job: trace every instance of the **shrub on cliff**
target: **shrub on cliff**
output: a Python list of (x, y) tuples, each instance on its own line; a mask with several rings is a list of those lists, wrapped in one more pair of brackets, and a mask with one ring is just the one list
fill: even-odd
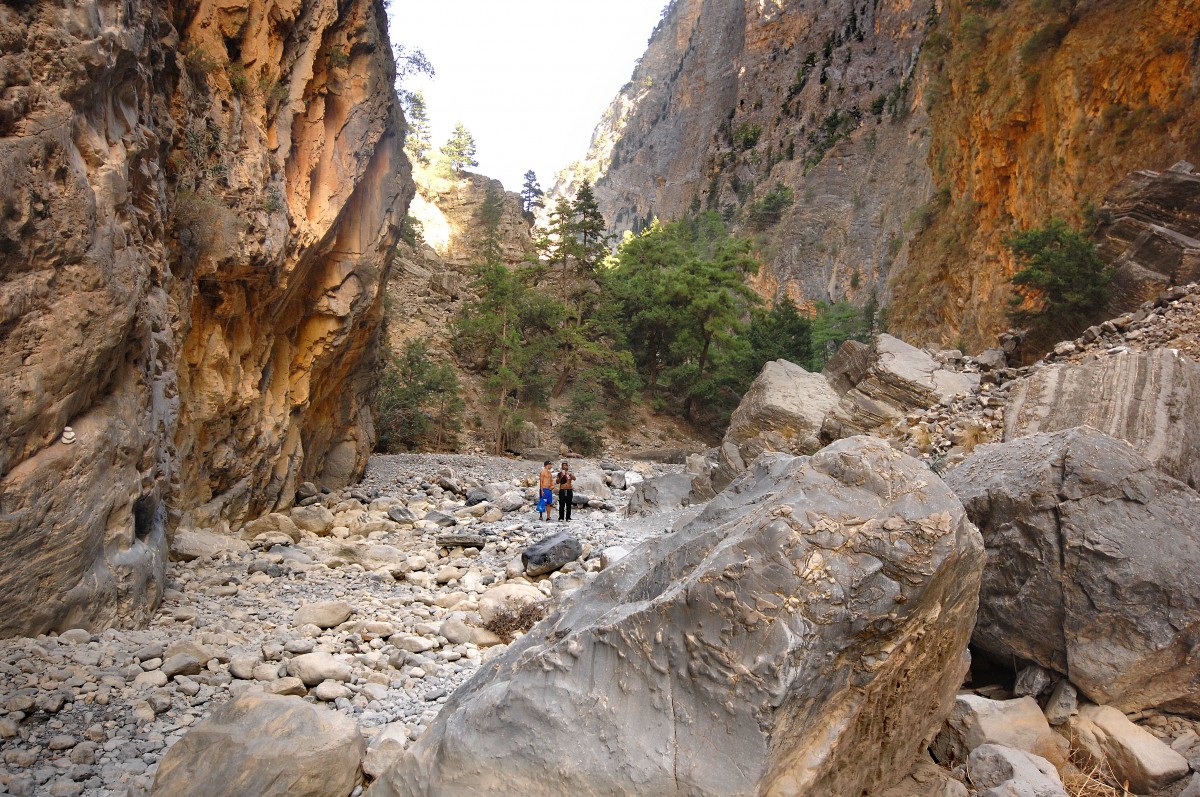
[(1100, 257), (1093, 242), (1081, 233), (1071, 229), (1060, 219), (1055, 219), (1045, 226), (1016, 233), (1004, 240), (1015, 259), (1018, 269), (1010, 281), (1018, 289), (1011, 299), (1010, 315), (1015, 322), (1030, 327), (1034, 333), (1062, 337), (1072, 337), (1094, 320), (1107, 304), (1114, 271)]

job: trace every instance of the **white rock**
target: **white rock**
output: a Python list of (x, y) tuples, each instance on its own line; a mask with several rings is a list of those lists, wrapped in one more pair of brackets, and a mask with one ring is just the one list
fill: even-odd
[(287, 669), (289, 675), (300, 678), (304, 685), (311, 688), (328, 679), (346, 682), (350, 681), (352, 677), (351, 667), (349, 663), (326, 652), (315, 652), (294, 657), (288, 662)]
[(340, 698), (344, 698), (349, 699), (352, 694), (351, 690), (343, 684), (335, 680), (325, 680), (316, 686), (312, 691), (313, 696), (320, 700), (327, 702), (333, 702)]
[(1185, 776), (1190, 768), (1186, 759), (1154, 736), (1133, 724), (1120, 710), (1107, 706), (1089, 705), (1080, 706), (1079, 715), (1072, 720), (1070, 726), (1079, 743), (1094, 759), (1107, 761), (1119, 782), (1129, 781), (1131, 790), (1140, 794), (1155, 792)]
[(346, 621), (353, 612), (353, 607), (345, 601), (328, 601), (303, 605), (293, 614), (292, 626), (301, 626), (309, 624), (315, 625), (321, 628), (333, 628)]

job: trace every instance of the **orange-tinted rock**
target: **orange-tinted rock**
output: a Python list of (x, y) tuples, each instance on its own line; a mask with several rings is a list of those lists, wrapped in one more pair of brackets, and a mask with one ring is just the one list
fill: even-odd
[[(392, 87), (392, 59), (379, 4), (365, 0), (171, 3), (97, 1), (78, 4), (0, 5), (0, 182), (0, 426), (0, 635), (144, 622), (159, 601), (167, 535), (174, 526), (231, 524), (288, 503), (299, 480), (344, 484), (364, 465), (372, 434), (368, 399), (388, 254), (412, 189), (400, 143), (404, 125)], [(76, 433), (74, 445), (59, 442), (66, 425)]]

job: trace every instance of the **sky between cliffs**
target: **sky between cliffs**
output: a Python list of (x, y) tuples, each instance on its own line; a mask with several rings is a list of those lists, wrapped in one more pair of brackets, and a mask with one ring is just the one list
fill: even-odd
[(405, 87), (425, 92), (435, 148), (442, 146), (456, 122), (461, 120), (477, 141), (478, 172), (500, 179), (509, 191), (520, 191), (524, 172), (534, 169), (546, 191), (553, 185), (555, 172), (585, 154), (592, 132), (606, 106), (628, 80), (661, 13), (665, 0), (461, 0), (455, 3), (401, 2), (390, 3), (390, 37), (396, 43), (423, 50), (437, 71), (434, 80), (410, 79)]

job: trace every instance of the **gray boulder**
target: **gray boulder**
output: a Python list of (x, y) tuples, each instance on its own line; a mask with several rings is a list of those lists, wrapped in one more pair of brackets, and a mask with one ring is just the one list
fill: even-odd
[(871, 433), (903, 417), (913, 410), (929, 408), (956, 395), (972, 392), (979, 384), (979, 375), (963, 373), (946, 368), (927, 352), (887, 334), (881, 334), (869, 345), (854, 341), (845, 342), (823, 372), (832, 388), (842, 397), (826, 418), (821, 430), (823, 439), (832, 440), (856, 434)]
[(1131, 444), (1140, 453), (1169, 475), (1200, 489), (1200, 365), (1167, 348), (1146, 352), (1125, 352), (1080, 365), (1058, 365), (1041, 368), (1014, 384), (1005, 416), (1005, 440), (1086, 425)]
[(1161, 472), (1126, 443), (1083, 427), (981, 447), (946, 477), (986, 540), (989, 565), (984, 574), (974, 644), (1004, 660), (1024, 659), (1063, 674), (1092, 701), (1132, 712), (1153, 706), (1200, 715), (1200, 662), (1194, 641), (1200, 632), (1200, 494)]
[(340, 714), (308, 703), (299, 698), (259, 693), (245, 693), (221, 705), (168, 750), (158, 766), (151, 797), (211, 797), (218, 794), (228, 797), (346, 797), (361, 779), (360, 763), (365, 746), (353, 720)]
[(566, 598), (561, 606), (453, 694), (427, 732), (367, 791), (370, 797), (453, 795), (644, 795), (874, 794), (898, 782), (950, 708), (967, 666), (965, 647), (973, 624), (983, 553), (982, 543), (953, 494), (925, 466), (872, 438), (839, 442), (810, 458), (764, 455), (693, 521), (672, 534), (654, 538)]
[(418, 519), (415, 513), (406, 506), (400, 505), (389, 507), (387, 511), (388, 518), (397, 523), (404, 524), (412, 524)]
[(607, 484), (604, 471), (596, 465), (580, 464), (575, 471), (576, 479), (573, 489), (575, 493), (585, 495), (592, 498), (609, 498), (613, 495)]
[(561, 532), (542, 539), (527, 547), (522, 553), (522, 561), (527, 575), (534, 576), (543, 575), (558, 570), (566, 564), (578, 558), (582, 553), (582, 545), (580, 541), (566, 532)]
[(711, 477), (714, 492), (723, 489), (761, 453), (771, 451), (799, 454), (811, 454), (821, 447), (819, 433), (826, 413), (838, 403), (838, 397), (824, 376), (808, 372), (800, 366), (783, 359), (765, 364), (733, 413), (718, 453), (718, 467)]
[(628, 516), (666, 511), (686, 506), (700, 499), (693, 495), (693, 486), (699, 477), (689, 473), (656, 475), (635, 485), (626, 510)]
[(431, 523), (437, 526), (444, 527), (448, 527), (456, 525), (457, 521), (454, 516), (444, 512), (436, 510), (431, 510), (425, 514), (424, 519), (427, 523)]
[(995, 744), (986, 744), (974, 749), (968, 760), (971, 782), (976, 786), (979, 797), (1069, 797), (1054, 766), (1046, 759), (1031, 753)]

